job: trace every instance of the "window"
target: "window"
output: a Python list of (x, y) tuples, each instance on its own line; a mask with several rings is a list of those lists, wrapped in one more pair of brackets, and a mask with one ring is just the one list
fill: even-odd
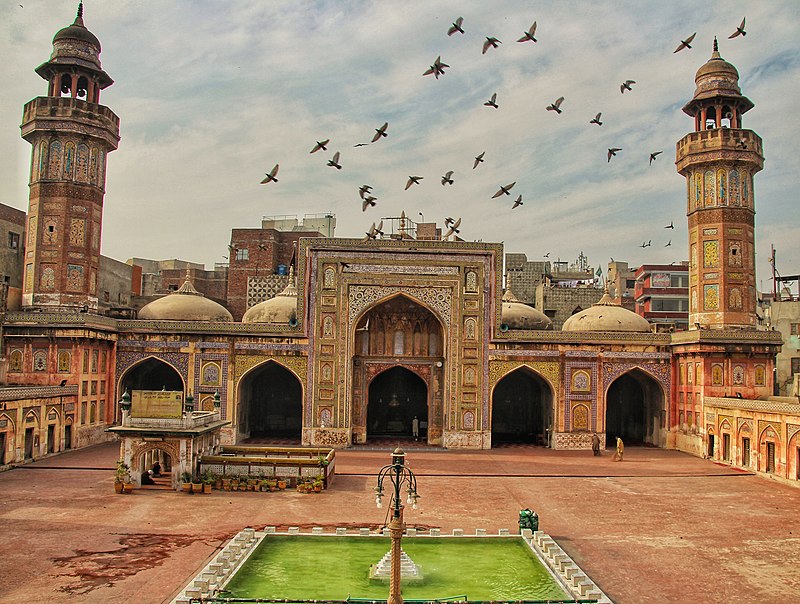
[(236, 260), (239, 261), (245, 261), (249, 260), (249, 253), (248, 248), (237, 248), (236, 251)]
[(684, 288), (688, 287), (688, 275), (679, 275), (673, 274), (670, 278), (670, 287), (677, 287)]
[(800, 323), (790, 323), (790, 335), (800, 335)]
[(19, 249), (20, 237), (21, 236), (17, 233), (12, 232), (8, 231), (8, 245), (9, 249), (15, 250)]
[(83, 382), (82, 380), (82, 388), (81, 392), (83, 396), (89, 395), (88, 394), (88, 381), (84, 380)]
[(791, 358), (791, 372), (792, 374), (796, 374), (800, 373), (800, 357), (793, 357), (795, 358)]
[(766, 445), (767, 450), (766, 473), (775, 473), (775, 442), (767, 442)]

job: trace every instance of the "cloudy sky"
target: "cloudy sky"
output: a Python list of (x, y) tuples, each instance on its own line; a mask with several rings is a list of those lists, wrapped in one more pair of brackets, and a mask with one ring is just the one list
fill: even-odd
[[(112, 257), (180, 258), (207, 264), (225, 261), (231, 228), (257, 228), (263, 216), (332, 213), (337, 217), (336, 236), (360, 238), (373, 221), (405, 212), (411, 219), (442, 222), (446, 216), (461, 217), (463, 239), (504, 242), (506, 251), (573, 262), (581, 251), (605, 270), (610, 257), (636, 265), (687, 260), (685, 181), (674, 169), (675, 142), (693, 129), (693, 121), (680, 110), (694, 92), (694, 73), (710, 56), (713, 36), (719, 36), (721, 55), (739, 69), (742, 92), (756, 104), (743, 121), (764, 139), (765, 169), (756, 178), (757, 284), (771, 290), (770, 245), (776, 246), (782, 274), (800, 273), (798, 187), (800, 124), (796, 105), (800, 86), (800, 19), (796, 1), (500, 1), (194, 1), (88, 0), (84, 23), (102, 42), (101, 63), (116, 83), (101, 94), (101, 101), (121, 117), (121, 147), (109, 157), (102, 252)], [(23, 104), (47, 89), (33, 69), (49, 58), (53, 34), (73, 21), (77, 2), (60, 0), (5, 0), (0, 42), (4, 86), (0, 107), (0, 202), (26, 211), (30, 146), (18, 136)], [(378, 205), (362, 213), (358, 186), (371, 183)], [(450, 67), (439, 80), (421, 75), (439, 55)], [(258, 184), (275, 163), (280, 163), (279, 183)], [(491, 198), (500, 185), (516, 181), (512, 197)], [(367, 146), (377, 127), (388, 121), (388, 137)], [(516, 43), (535, 20), (537, 42)], [(452, 21), (462, 16), (465, 34), (446, 35)], [(673, 53), (679, 42), (696, 31), (693, 48)], [(341, 171), (325, 165), (335, 150), (341, 152)], [(486, 36), (498, 37), (502, 44), (481, 54)], [(316, 141), (330, 138), (329, 150), (308, 154)], [(745, 16), (747, 35), (728, 40)], [(563, 95), (561, 115), (544, 108)], [(424, 176), (420, 185), (404, 190), (409, 175)], [(453, 169), (453, 186), (440, 185), (442, 174)], [(620, 82), (634, 80), (633, 90), (620, 95)], [(473, 158), (483, 151), (486, 161), (473, 171)], [(499, 109), (483, 105), (496, 92)], [(521, 193), (524, 205), (511, 210), (512, 201)], [(623, 149), (609, 163), (607, 148)], [(664, 151), (651, 166), (647, 160), (653, 151)], [(588, 124), (601, 111), (603, 126)]]

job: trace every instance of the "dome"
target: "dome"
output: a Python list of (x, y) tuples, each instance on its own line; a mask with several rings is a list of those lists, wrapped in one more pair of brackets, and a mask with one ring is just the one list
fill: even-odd
[(736, 98), (740, 100), (740, 114), (752, 108), (752, 103), (742, 95), (738, 82), (739, 74), (735, 66), (723, 59), (719, 53), (716, 39), (715, 39), (711, 58), (697, 70), (695, 77), (696, 89), (692, 100), (687, 106), (692, 105), (694, 101), (719, 97)]
[(606, 290), (601, 299), (591, 307), (569, 317), (563, 324), (562, 331), (599, 331), (622, 332), (650, 332), (650, 324), (646, 319), (614, 302)]
[(187, 275), (187, 279), (179, 290), (153, 301), (144, 306), (138, 313), (138, 318), (142, 320), (200, 321), (219, 322), (229, 322), (233, 320), (231, 313), (221, 305), (196, 291), (189, 281)]
[(509, 283), (502, 298), (501, 324), (511, 330), (541, 330), (552, 329), (552, 321), (544, 314), (538, 310), (530, 306), (519, 301), (512, 292)]
[(246, 311), (242, 318), (242, 323), (291, 324), (296, 321), (297, 303), (297, 291), (293, 271), (293, 267), (290, 267), (289, 282), (286, 288), (281, 292), (272, 298), (261, 302), (253, 306)]
[(54, 44), (58, 41), (67, 39), (85, 42), (90, 44), (96, 49), (98, 53), (101, 51), (101, 45), (97, 37), (88, 30), (85, 26), (82, 18), (83, 10), (82, 3), (79, 3), (78, 12), (75, 21), (70, 26), (63, 28), (56, 33), (53, 39)]

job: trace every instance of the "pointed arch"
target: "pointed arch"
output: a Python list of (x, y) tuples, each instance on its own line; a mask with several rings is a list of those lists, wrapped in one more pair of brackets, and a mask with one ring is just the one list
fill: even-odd
[[(186, 392), (186, 384), (180, 371), (172, 362), (155, 355), (148, 355), (138, 360), (121, 372), (117, 382), (118, 390), (121, 396), (125, 389), (156, 390), (166, 389)], [(164, 379), (168, 379), (168, 384)]]
[(303, 382), (293, 369), (271, 357), (250, 368), (242, 374), (237, 384), (237, 401), (236, 426), (238, 438), (288, 438), (300, 442), (302, 435), (302, 421), (305, 397)]
[[(413, 437), (413, 419), (417, 418), (417, 427), (421, 424), (427, 426), (429, 407), (429, 389), (425, 377), (414, 367), (395, 365), (377, 373), (370, 379), (367, 386), (368, 398), (366, 418), (367, 438), (379, 436)], [(425, 439), (424, 432), (418, 435)]]
[(504, 442), (527, 442), (537, 444), (547, 444), (549, 437), (553, 430), (554, 406), (554, 390), (548, 379), (530, 365), (523, 363), (504, 372), (491, 389), (490, 398), (491, 407), (490, 418), (493, 445)]
[(663, 432), (666, 412), (666, 396), (664, 387), (659, 378), (642, 366), (634, 365), (616, 377), (606, 385), (604, 394), (605, 404), (605, 429), (607, 446), (614, 444), (618, 436), (627, 443), (663, 446), (665, 439)]

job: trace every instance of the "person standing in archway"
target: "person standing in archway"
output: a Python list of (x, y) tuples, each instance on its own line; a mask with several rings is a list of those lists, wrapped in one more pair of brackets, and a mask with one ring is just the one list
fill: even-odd
[(592, 440), (592, 450), (594, 456), (600, 456), (600, 441), (599, 437), (597, 433), (593, 433)]
[(416, 442), (417, 439), (418, 441), (419, 435), (419, 422), (420, 424), (418, 417), (415, 415), (412, 421), (412, 434)]

